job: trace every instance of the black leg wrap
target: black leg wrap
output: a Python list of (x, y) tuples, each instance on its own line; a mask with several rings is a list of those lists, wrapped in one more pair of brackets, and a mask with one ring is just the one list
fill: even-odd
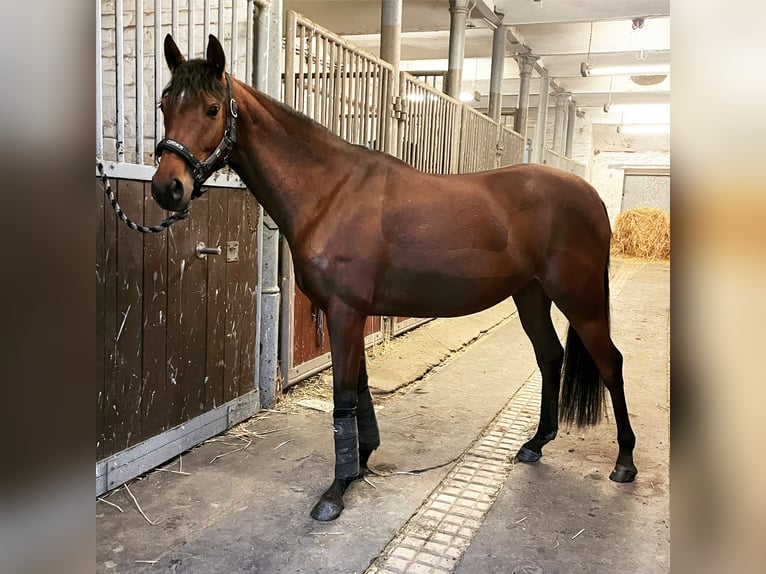
[(335, 463), (335, 479), (342, 479), (356, 478), (359, 474), (359, 450), (357, 426), (357, 421), (356, 417), (342, 418), (335, 417), (333, 428), (334, 432), (335, 454), (336, 458)]
[(369, 386), (357, 394), (357, 420), (360, 448), (370, 452), (380, 446), (380, 436), (372, 399)]

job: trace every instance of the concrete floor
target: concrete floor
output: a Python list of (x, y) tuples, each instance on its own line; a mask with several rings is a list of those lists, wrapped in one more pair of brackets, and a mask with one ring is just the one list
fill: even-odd
[[(158, 572), (197, 573), (361, 573), (367, 570), (453, 468), (453, 463), (417, 475), (397, 474), (356, 482), (346, 494), (346, 509), (339, 519), (330, 523), (313, 522), (307, 512), (332, 479), (331, 414), (305, 409), (292, 409), (286, 413), (262, 413), (238, 429), (238, 436), (219, 436), (182, 456), (182, 475), (177, 461), (128, 485), (146, 518), (140, 513), (124, 487), (105, 498), (123, 511), (100, 501), (97, 507), (97, 573)], [(616, 485), (607, 479), (616, 455), (615, 431), (612, 417), (590, 430), (562, 429), (537, 464), (508, 466), (507, 478), (474, 532), (465, 553), (455, 558), (450, 569), (461, 574), (500, 572), (532, 573), (669, 572), (669, 372), (669, 264), (615, 261), (612, 270), (613, 338), (624, 354), (627, 401), (638, 441), (634, 458), (640, 472), (634, 484)], [(414, 470), (454, 461), (470, 446), (536, 370), (531, 348), (514, 314), (512, 301), (470, 318), (436, 320), (395, 341), (370, 367), (383, 444), (371, 457), (371, 466), (381, 472)], [(416, 564), (406, 572), (437, 572), (426, 564)], [(559, 316), (557, 324), (562, 333), (566, 325)], [(391, 392), (407, 380), (416, 382)], [(523, 430), (534, 433), (534, 424)]]

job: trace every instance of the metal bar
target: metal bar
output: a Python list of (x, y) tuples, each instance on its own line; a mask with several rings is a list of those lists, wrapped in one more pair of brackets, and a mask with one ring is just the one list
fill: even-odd
[(178, 0), (172, 0), (171, 5), (171, 32), (174, 39), (178, 42), (180, 41), (179, 36), (179, 25), (178, 18), (179, 20), (178, 7)]
[[(154, 92), (155, 104), (159, 103), (163, 87), (162, 80), (163, 59), (161, 55), (162, 51), (162, 0), (154, 0), (154, 41), (155, 63), (155, 87)], [(155, 146), (162, 138), (163, 125), (162, 124), (162, 113), (157, 104), (154, 108), (155, 122), (155, 128), (154, 139)], [(155, 162), (157, 161), (155, 156)]]
[(102, 48), (102, 37), (101, 0), (96, 0), (96, 156), (99, 160), (103, 158), (103, 147), (104, 143), (103, 128), (103, 91), (102, 60), (101, 56)]
[(372, 144), (371, 149), (380, 150), (381, 136), (378, 128), (379, 124), (380, 112), (382, 109), (379, 99), (379, 90), (380, 78), (378, 72), (378, 67), (373, 61), (369, 61), (369, 68), (370, 94), (368, 111), (369, 125), (369, 138)]
[(296, 88), (295, 65), (295, 46), (297, 31), (296, 13), (291, 11), (287, 13), (285, 56), (285, 75), (284, 100), (287, 105), (291, 107), (296, 107), (295, 94)]
[(329, 89), (329, 73), (328, 69), (329, 61), (329, 38), (323, 35), (322, 40), (321, 83), (320, 97), (322, 98), (321, 115), (321, 124), (331, 129), (330, 111), (331, 101)]
[(135, 0), (135, 19), (136, 23), (135, 30), (135, 65), (136, 79), (135, 83), (136, 89), (136, 139), (135, 143), (136, 157), (135, 163), (140, 164), (144, 164), (144, 116), (144, 99), (143, 95), (144, 83), (143, 79), (144, 67), (144, 50), (143, 46), (144, 24), (143, 0)]
[(370, 107), (369, 103), (370, 97), (370, 72), (369, 74), (370, 62), (367, 58), (362, 58), (362, 69), (363, 73), (362, 80), (362, 97), (361, 102), (362, 110), (362, 129), (361, 144), (369, 148)]
[(338, 63), (338, 58), (339, 46), (334, 40), (331, 44), (330, 61), (330, 85), (331, 107), (330, 111), (332, 119), (331, 130), (337, 136), (340, 132), (339, 109), (339, 104), (338, 100), (340, 96), (340, 71)]
[(210, 15), (211, 9), (210, 4), (210, 0), (204, 0), (203, 7), (203, 46), (207, 41), (208, 36), (210, 33)]
[[(143, 181), (151, 181), (155, 171), (155, 167), (151, 165), (141, 165), (130, 163), (110, 161), (104, 161), (104, 172), (110, 177)], [(213, 174), (205, 183), (205, 187), (243, 188), (245, 187), (237, 175), (232, 172), (222, 170)], [(99, 175), (97, 169), (94, 175)]]
[(217, 35), (219, 40), (223, 45), (224, 41), (224, 0), (219, 0), (218, 7), (218, 14), (217, 12), (218, 20), (218, 33)]
[(123, 0), (115, 0), (115, 59), (116, 81), (116, 153), (117, 161), (121, 162), (124, 161), (124, 150), (125, 140), (124, 128), (125, 120), (124, 97), (124, 47)]
[(307, 85), (307, 81), (305, 77), (306, 61), (306, 30), (304, 26), (300, 24), (299, 29), (300, 34), (299, 38), (298, 51), (297, 55), (299, 67), (297, 82), (297, 98), (295, 108), (305, 114), (305, 106)]
[(205, 440), (222, 432), (257, 413), (260, 407), (258, 392), (251, 391), (229, 402), (149, 439), (100, 461), (96, 465), (96, 495), (98, 496), (124, 483), (173, 458)]
[(246, 7), (246, 55), (250, 57), (245, 58), (245, 76), (254, 86), (253, 68), (254, 60), (256, 59), (253, 48), (254, 44), (254, 37), (257, 37), (254, 27), (255, 26), (254, 15), (254, 5), (253, 0), (247, 0)]
[(338, 135), (344, 138), (348, 131), (347, 105), (348, 89), (347, 72), (348, 68), (347, 63), (347, 54), (342, 45), (338, 44), (338, 72), (340, 84), (340, 97), (338, 110), (339, 124)]
[(269, 21), (269, 14), (267, 9), (259, 6), (257, 18), (255, 18), (253, 34), (256, 36), (255, 49), (250, 60), (255, 62), (253, 75), (250, 80), (255, 88), (261, 91), (265, 92), (267, 88), (268, 78), (269, 34), (270, 30)]
[[(195, 56), (195, 36), (194, 32), (195, 28), (195, 11), (194, 0), (188, 0), (187, 4), (188, 18), (187, 22), (188, 44), (188, 58), (192, 60)], [(136, 2), (141, 2), (141, 0), (136, 0)]]
[(231, 33), (230, 64), (229, 69), (236, 74), (238, 61), (238, 15), (238, 0), (233, 0), (231, 7), (232, 14)]

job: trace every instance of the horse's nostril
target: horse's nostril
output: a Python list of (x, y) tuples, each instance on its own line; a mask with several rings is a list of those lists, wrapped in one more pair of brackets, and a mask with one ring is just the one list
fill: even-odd
[(171, 197), (174, 202), (179, 202), (183, 197), (184, 190), (182, 182), (179, 180), (174, 178), (168, 185), (168, 191)]

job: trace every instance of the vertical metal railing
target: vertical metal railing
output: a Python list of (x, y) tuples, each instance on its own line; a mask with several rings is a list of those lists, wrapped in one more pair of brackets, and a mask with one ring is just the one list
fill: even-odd
[(294, 12), (288, 12), (286, 30), (284, 102), (288, 105), (308, 116), (347, 141), (380, 151), (387, 151), (390, 145), (391, 105), (390, 89), (392, 85), (393, 66), (363, 51), (336, 35)]
[(459, 172), (464, 173), (494, 169), (497, 165), (498, 141), (500, 125), (487, 116), (467, 106), (463, 106), (461, 126), (461, 148)]
[(521, 163), (524, 163), (525, 157), (525, 143), (522, 135), (504, 126), (500, 126), (500, 138), (498, 143), (499, 155), (499, 160), (498, 167)]
[[(235, 75), (248, 82), (251, 68), (253, 0), (219, 0), (214, 7), (210, 0), (153, 0), (115, 1), (97, 0), (96, 5), (96, 97), (96, 154), (113, 166), (127, 164), (152, 166), (154, 162), (153, 149), (162, 136), (162, 116), (156, 105), (168, 76), (163, 54), (164, 35), (170, 32), (189, 58), (200, 57), (213, 25), (217, 24), (218, 35), (227, 52), (227, 69)], [(200, 34), (203, 38), (201, 50), (197, 40)]]
[(405, 72), (401, 72), (399, 83), (399, 98), (400, 118), (398, 154), (401, 159), (419, 170), (431, 173), (449, 174), (458, 172), (459, 145), (461, 114), (461, 105), (459, 101), (447, 96), (431, 86)]

